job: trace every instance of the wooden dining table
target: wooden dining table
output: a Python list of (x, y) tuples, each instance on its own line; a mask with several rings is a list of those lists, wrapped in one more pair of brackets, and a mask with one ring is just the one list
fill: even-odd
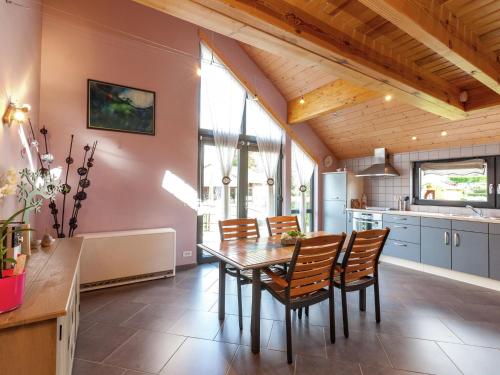
[[(251, 319), (251, 348), (253, 353), (259, 353), (260, 349), (260, 321), (261, 299), (261, 271), (263, 268), (279, 264), (287, 263), (291, 261), (294, 249), (293, 245), (286, 246), (281, 244), (281, 240), (280, 236), (274, 236), (249, 239), (228, 240), (224, 241), (216, 240), (211, 240), (203, 241), (198, 247), (216, 257), (219, 262), (219, 291), (218, 312), (219, 320), (224, 320), (225, 314), (225, 274), (226, 265), (232, 266), (242, 271), (252, 270), (252, 296)], [(330, 232), (319, 231), (315, 232), (306, 233), (306, 238), (316, 237), (331, 234)], [(347, 245), (348, 237), (344, 243), (344, 249)]]

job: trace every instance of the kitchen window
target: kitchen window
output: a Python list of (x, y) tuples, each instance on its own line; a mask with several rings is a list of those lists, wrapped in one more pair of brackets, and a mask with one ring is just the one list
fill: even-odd
[(469, 205), (476, 207), (487, 208), (500, 207), (497, 197), (500, 193), (500, 186), (495, 185), (500, 183), (500, 157), (488, 156), (444, 160), (415, 162), (413, 168), (413, 189), (414, 203), (422, 205), (451, 206), (459, 207)]

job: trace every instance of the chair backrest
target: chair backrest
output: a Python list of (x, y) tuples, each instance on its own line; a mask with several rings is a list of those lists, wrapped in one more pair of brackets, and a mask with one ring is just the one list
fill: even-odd
[(297, 297), (312, 293), (331, 285), (335, 265), (337, 261), (346, 237), (345, 233), (338, 235), (328, 235), (298, 240), (295, 246), (294, 252), (286, 278), (289, 284), (289, 289), (290, 297)]
[(219, 225), (220, 235), (221, 240), (229, 240), (251, 238), (256, 238), (260, 237), (259, 229), (257, 219), (253, 218), (246, 218), (242, 219), (231, 219), (227, 220), (219, 221)]
[(378, 270), (378, 261), (389, 233), (389, 228), (382, 229), (370, 230), (357, 232), (353, 230), (342, 264), (344, 272), (345, 282), (351, 282), (356, 281), (368, 276), (376, 274)]
[(281, 235), (283, 233), (294, 230), (300, 231), (300, 227), (297, 216), (278, 216), (274, 217), (270, 217), (266, 218), (267, 225), (269, 234), (269, 236)]

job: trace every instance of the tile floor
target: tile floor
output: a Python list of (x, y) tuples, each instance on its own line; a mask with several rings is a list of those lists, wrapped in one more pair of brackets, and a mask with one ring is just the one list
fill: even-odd
[(350, 337), (346, 340), (342, 335), (340, 300), (336, 294), (337, 340), (332, 346), (329, 340), (327, 303), (312, 307), (308, 318), (293, 317), (293, 338), (295, 359), (292, 365), (287, 365), (283, 307), (264, 291), (262, 300), (261, 355), (253, 355), (250, 350), (250, 286), (244, 286), (244, 328), (241, 333), (238, 328), (235, 282), (233, 278), (227, 278), (226, 318), (222, 325), (217, 319), (217, 296), (218, 271), (215, 265), (209, 264), (181, 272), (174, 278), (131, 285), (81, 294), (81, 321), (74, 367), (74, 375), (206, 374), (210, 375), (225, 374), (314, 374), (397, 375), (421, 373), (426, 374), (464, 374), (491, 375), (500, 374), (500, 293), (386, 264), (381, 264), (382, 323), (378, 326), (374, 320), (372, 290), (368, 292), (367, 312), (360, 312), (357, 307), (357, 295), (353, 293), (349, 296)]

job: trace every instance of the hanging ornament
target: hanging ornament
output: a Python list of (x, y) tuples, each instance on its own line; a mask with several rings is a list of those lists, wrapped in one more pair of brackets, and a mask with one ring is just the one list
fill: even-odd
[(303, 193), (307, 191), (307, 189), (306, 185), (302, 185), (299, 187), (299, 191)]
[(225, 185), (229, 185), (231, 181), (230, 177), (226, 176), (225, 175), (222, 179), (222, 183)]
[(267, 183), (269, 186), (273, 186), (275, 182), (273, 178), (268, 178), (267, 181)]

